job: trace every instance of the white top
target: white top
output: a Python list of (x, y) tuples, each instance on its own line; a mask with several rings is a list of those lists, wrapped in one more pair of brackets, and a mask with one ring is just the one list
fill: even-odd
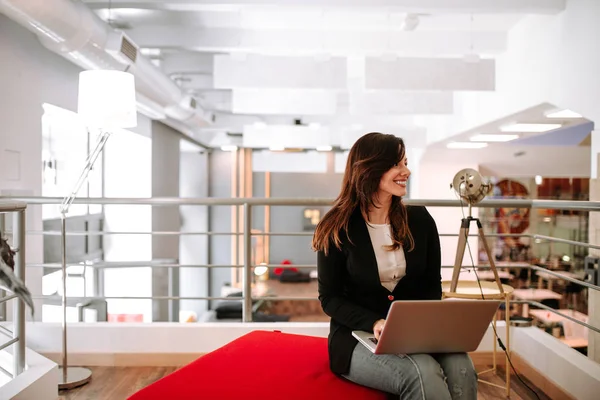
[(391, 228), (389, 224), (373, 224), (367, 223), (369, 233), (374, 250), (378, 267), (381, 284), (390, 291), (393, 291), (400, 279), (406, 275), (406, 261), (404, 252), (402, 247), (394, 251), (387, 251), (384, 246), (392, 245)]

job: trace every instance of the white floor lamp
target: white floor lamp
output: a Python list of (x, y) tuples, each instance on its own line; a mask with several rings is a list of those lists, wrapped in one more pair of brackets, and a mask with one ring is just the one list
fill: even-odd
[(92, 374), (90, 369), (78, 367), (69, 367), (67, 359), (67, 294), (66, 219), (69, 209), (82, 185), (86, 182), (89, 174), (98, 156), (102, 151), (109, 137), (115, 130), (137, 126), (137, 117), (134, 76), (127, 72), (108, 70), (91, 70), (81, 72), (79, 77), (78, 112), (88, 130), (99, 131), (99, 136), (96, 146), (87, 159), (83, 170), (71, 193), (64, 198), (60, 207), (61, 217), (62, 288), (62, 363), (59, 376), (59, 389), (71, 389), (89, 383)]

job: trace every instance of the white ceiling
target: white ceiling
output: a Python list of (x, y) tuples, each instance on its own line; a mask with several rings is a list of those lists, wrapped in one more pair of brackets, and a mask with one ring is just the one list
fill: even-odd
[[(250, 0), (211, 1), (207, 0), (82, 0), (104, 20), (121, 29), (170, 77), (216, 116), (212, 127), (195, 129), (195, 139), (208, 143), (225, 132), (242, 133), (258, 122), (270, 125), (291, 125), (299, 118), (308, 130), (308, 124), (318, 122), (333, 146), (338, 146), (357, 130), (371, 131), (384, 128), (423, 146), (427, 143), (426, 119), (452, 117), (455, 91), (494, 90), (495, 58), (506, 50), (507, 32), (524, 17), (531, 14), (556, 14), (564, 10), (565, 0), (265, 0), (254, 3)], [(271, 139), (265, 135), (265, 148)]]
[[(503, 143), (491, 143), (487, 146), (496, 149), (502, 146), (529, 145), (535, 145), (552, 144), (549, 140), (542, 140), (543, 136), (549, 138), (555, 136), (559, 132), (563, 132), (570, 135), (566, 137), (560, 142), (573, 146), (579, 146), (585, 137), (586, 138), (591, 134), (591, 130), (586, 130), (583, 138), (579, 135), (573, 135), (574, 128), (584, 125), (589, 126), (592, 122), (584, 117), (568, 118), (549, 118), (546, 114), (562, 110), (561, 109), (549, 103), (543, 103), (501, 118), (456, 134), (450, 137), (432, 144), (430, 148), (447, 148), (448, 143), (465, 142), (469, 142), (474, 135), (510, 135), (515, 134), (519, 136), (516, 140)], [(530, 124), (560, 124), (559, 128), (550, 130), (543, 132), (506, 132), (501, 129), (515, 123)]]

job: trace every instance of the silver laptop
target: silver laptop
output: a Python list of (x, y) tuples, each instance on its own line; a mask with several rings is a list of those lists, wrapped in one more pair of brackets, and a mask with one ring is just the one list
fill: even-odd
[(408, 301), (393, 301), (387, 316), (385, 326), (378, 341), (374, 337), (373, 333), (362, 331), (353, 331), (353, 336), (374, 353), (381, 354), (447, 353), (468, 352), (476, 350), (489, 326), (501, 302), (497, 300), (475, 300), (454, 299), (450, 300)]

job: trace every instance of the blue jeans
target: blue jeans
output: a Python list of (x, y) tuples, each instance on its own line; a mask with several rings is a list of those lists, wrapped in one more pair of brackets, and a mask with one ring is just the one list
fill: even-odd
[(467, 353), (445, 354), (376, 355), (359, 343), (355, 348), (352, 356), (350, 368), (345, 378), (355, 383), (395, 395), (404, 400), (477, 400), (477, 375), (471, 359)]

